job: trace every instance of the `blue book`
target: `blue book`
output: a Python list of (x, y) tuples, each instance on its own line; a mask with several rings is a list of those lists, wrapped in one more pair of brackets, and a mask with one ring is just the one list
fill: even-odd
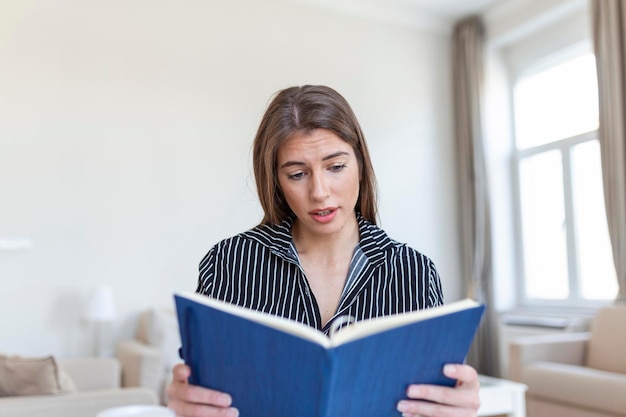
[(190, 383), (230, 393), (235, 406), (243, 417), (398, 417), (397, 402), (405, 398), (407, 385), (419, 383), (453, 386), (456, 381), (443, 376), (443, 366), (448, 363), (463, 363), (480, 322), (485, 306), (468, 299), (429, 309), (357, 322), (348, 326), (328, 337), (318, 330), (297, 322), (244, 308), (194, 293), (176, 293), (175, 299), (182, 344), (181, 355), (191, 370)]

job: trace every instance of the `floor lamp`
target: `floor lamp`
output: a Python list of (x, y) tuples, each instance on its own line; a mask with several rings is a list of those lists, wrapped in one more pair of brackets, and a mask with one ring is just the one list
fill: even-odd
[(102, 333), (106, 323), (110, 323), (114, 320), (116, 315), (112, 289), (108, 286), (102, 285), (95, 288), (89, 299), (83, 314), (83, 320), (94, 323), (94, 352), (96, 356), (103, 356), (102, 345)]

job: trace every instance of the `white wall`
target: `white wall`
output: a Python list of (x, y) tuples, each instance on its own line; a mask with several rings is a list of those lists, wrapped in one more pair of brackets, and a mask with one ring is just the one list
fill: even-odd
[(448, 301), (461, 297), (450, 101), (449, 37), (445, 31), (437, 33), (315, 9), (308, 5), (274, 0), (184, 0), (58, 0), (53, 2), (25, 0), (0, 3), (0, 239), (27, 238), (33, 245), (22, 250), (0, 250), (0, 352), (25, 355), (52, 354), (67, 356), (86, 354), (90, 348), (90, 330), (79, 318), (88, 293), (101, 282), (112, 286), (118, 311), (117, 332), (129, 332), (125, 325), (136, 312), (149, 306), (172, 306), (172, 291), (195, 289), (197, 265), (204, 253), (218, 240), (255, 225), (261, 218), (251, 173), (250, 148), (255, 129), (272, 92), (293, 84), (322, 83), (338, 89), (351, 103), (367, 134), (380, 184), (382, 226), (394, 237), (431, 256), (439, 266)]

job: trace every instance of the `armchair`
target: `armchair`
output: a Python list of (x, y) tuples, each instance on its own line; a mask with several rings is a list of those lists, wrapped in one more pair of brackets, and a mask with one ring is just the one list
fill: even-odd
[(524, 337), (516, 339), (509, 346), (510, 363), (509, 378), (528, 385), (527, 398), (528, 417), (557, 417), (564, 416), (571, 417), (626, 416), (626, 306), (613, 306), (600, 309), (592, 321), (590, 332), (584, 333), (570, 333)]

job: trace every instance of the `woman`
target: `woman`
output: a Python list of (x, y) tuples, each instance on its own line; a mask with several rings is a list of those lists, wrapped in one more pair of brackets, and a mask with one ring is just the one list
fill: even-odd
[[(304, 86), (285, 89), (277, 94), (266, 111), (254, 140), (253, 161), (258, 194), (265, 214), (260, 226), (216, 244), (201, 262), (197, 292), (243, 306), (296, 320), (327, 333), (336, 317), (349, 315), (359, 320), (437, 306), (443, 303), (439, 276), (431, 260), (413, 249), (392, 240), (376, 224), (376, 191), (375, 178), (365, 140), (358, 122), (349, 105), (336, 91), (324, 86)], [(414, 384), (407, 388), (407, 398), (397, 404), (398, 412), (406, 416), (471, 416), (477, 414), (479, 384), (475, 370), (467, 365), (445, 365), (444, 374), (458, 381), (455, 388)], [(169, 406), (180, 416), (238, 416), (238, 411), (231, 406), (232, 400), (228, 394), (187, 384), (190, 368), (180, 363), (173, 369), (173, 381), (168, 387)]]

